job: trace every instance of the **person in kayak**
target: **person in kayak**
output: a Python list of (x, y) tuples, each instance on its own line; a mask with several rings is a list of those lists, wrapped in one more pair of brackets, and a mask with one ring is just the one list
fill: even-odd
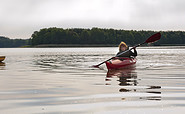
[[(133, 48), (134, 52), (131, 51), (131, 50), (129, 50), (129, 48), (125, 42), (122, 42), (119, 44), (119, 52), (116, 54), (116, 57), (129, 57), (130, 59), (131, 57), (136, 57), (137, 56), (137, 51), (136, 51), (136, 48)], [(125, 51), (125, 53), (121, 54), (123, 52)], [(121, 54), (121, 55), (120, 54)]]

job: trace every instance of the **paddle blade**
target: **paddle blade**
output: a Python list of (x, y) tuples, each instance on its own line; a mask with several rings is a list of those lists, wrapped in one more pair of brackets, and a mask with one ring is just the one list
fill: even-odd
[(148, 38), (145, 42), (146, 43), (152, 43), (160, 39), (161, 37), (160, 31), (159, 33), (157, 33)]

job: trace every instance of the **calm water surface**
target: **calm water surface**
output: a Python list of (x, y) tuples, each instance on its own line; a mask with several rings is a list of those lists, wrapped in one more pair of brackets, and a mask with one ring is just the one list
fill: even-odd
[(134, 68), (112, 71), (107, 71), (106, 66), (102, 65), (100, 69), (92, 68), (91, 65), (95, 65), (113, 56), (117, 51), (116, 47), (108, 47), (103, 48), (0, 48), (0, 55), (6, 55), (6, 59), (4, 63), (0, 63), (0, 113), (9, 114), (16, 113), (18, 114), (23, 113), (40, 114), (44, 113), (51, 114), (81, 114), (94, 113), (99, 114), (106, 113), (110, 114), (114, 113), (137, 114), (165, 113), (169, 114), (180, 113), (185, 113), (185, 47), (142, 47), (138, 48), (137, 64)]

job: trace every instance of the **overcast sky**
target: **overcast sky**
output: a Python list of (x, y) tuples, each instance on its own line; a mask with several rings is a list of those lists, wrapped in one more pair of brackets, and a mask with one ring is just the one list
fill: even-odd
[(94, 27), (105, 28), (112, 28), (116, 29), (135, 30), (180, 30), (185, 31), (185, 0), (0, 0), (0, 36), (5, 36), (11, 38), (30, 38), (32, 33), (35, 31), (38, 31), (42, 28), (56, 27), (65, 28), (90, 28)]

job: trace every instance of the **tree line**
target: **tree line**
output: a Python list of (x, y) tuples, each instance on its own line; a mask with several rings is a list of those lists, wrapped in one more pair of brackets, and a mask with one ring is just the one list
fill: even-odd
[(157, 32), (160, 32), (161, 34), (161, 39), (153, 45), (185, 45), (185, 32), (181, 31), (148, 31), (140, 30), (142, 31), (128, 30), (123, 30), (107, 29), (97, 28), (87, 29), (75, 28), (69, 29), (57, 28), (53, 27), (55, 28), (48, 28), (40, 29), (40, 31), (35, 31), (32, 35), (30, 41), (31, 41), (31, 45), (36, 46), (34, 45), (51, 44), (90, 44), (88, 45), (95, 44), (118, 44), (122, 41), (123, 41), (130, 45), (135, 45), (144, 41), (149, 37)]
[(2, 36), (0, 36), (0, 48), (4, 48), (15, 47), (19, 47), (27, 45), (31, 44), (29, 42), (29, 39), (24, 39), (26, 40), (22, 39), (12, 39)]
[(142, 31), (130, 30), (123, 30), (109, 29), (95, 28), (89, 29), (75, 28), (67, 29), (52, 27), (54, 28), (45, 28), (41, 29), (38, 31), (36, 31), (32, 34), (30, 39), (11, 39), (6, 37), (0, 36), (0, 47), (19, 47), (27, 45), (35, 46), (40, 45), (50, 44), (57, 45), (67, 45), (72, 46), (72, 44), (85, 45), (99, 45), (106, 46), (107, 44), (112, 45), (112, 46), (117, 45), (122, 41), (126, 42), (127, 44), (132, 46), (140, 43), (146, 40), (147, 38), (156, 33), (159, 32), (161, 33), (161, 39), (157, 42), (151, 45), (185, 45), (185, 32), (183, 31), (148, 31), (140, 30)]

